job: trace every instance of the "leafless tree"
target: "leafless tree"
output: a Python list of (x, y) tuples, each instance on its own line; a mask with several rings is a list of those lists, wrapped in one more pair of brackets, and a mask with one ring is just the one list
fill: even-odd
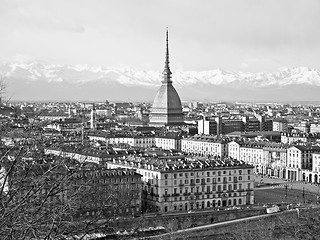
[(81, 163), (75, 160), (61, 156), (45, 156), (42, 150), (45, 139), (32, 131), (27, 131), (23, 137), (29, 141), (11, 146), (0, 145), (1, 155), (0, 164), (0, 236), (4, 239), (55, 239), (75, 236), (82, 238), (91, 233), (98, 232), (105, 232), (111, 227), (116, 230), (115, 220), (120, 209), (124, 209), (132, 204), (141, 189), (128, 189), (123, 185), (116, 187), (96, 184), (96, 179), (88, 177), (83, 173), (95, 170), (85, 165), (85, 161)]

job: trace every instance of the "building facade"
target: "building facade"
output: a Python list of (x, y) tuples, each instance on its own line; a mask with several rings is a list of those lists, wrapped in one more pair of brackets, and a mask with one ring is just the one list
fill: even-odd
[(176, 150), (180, 151), (181, 149), (181, 137), (177, 136), (157, 136), (154, 138), (155, 146), (158, 147), (159, 147), (163, 149), (170, 150)]
[(148, 148), (154, 146), (155, 146), (155, 140), (154, 136), (133, 135), (131, 134), (111, 134), (100, 132), (97, 132), (93, 133), (89, 133), (88, 138), (92, 141), (102, 141), (107, 143), (108, 144), (127, 144), (134, 147)]
[(204, 156), (219, 156), (224, 157), (228, 156), (228, 152), (227, 141), (223, 139), (220, 139), (214, 136), (206, 135), (197, 135), (187, 138), (183, 138), (181, 141), (181, 151), (190, 154), (196, 154)]
[(299, 145), (291, 146), (287, 151), (287, 160), (286, 173), (287, 179), (289, 179), (295, 181), (303, 181), (310, 180), (306, 178), (309, 177), (309, 172), (311, 172), (313, 168), (312, 164), (313, 162), (313, 158), (312, 154), (316, 153), (320, 153), (320, 147), (316, 146), (309, 145), (303, 144), (305, 145)]
[(253, 204), (254, 200), (254, 182), (253, 167), (241, 161), (229, 158), (194, 159), (176, 160), (161, 160), (137, 158), (115, 159), (108, 163), (108, 168), (129, 167), (134, 169), (143, 176), (142, 179), (144, 183), (143, 190), (143, 197), (145, 210), (164, 212), (170, 212), (185, 211), (195, 209), (210, 209), (214, 208)]

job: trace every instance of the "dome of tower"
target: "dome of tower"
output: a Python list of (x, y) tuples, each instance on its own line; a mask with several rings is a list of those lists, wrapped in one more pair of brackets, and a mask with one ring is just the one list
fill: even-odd
[(180, 98), (175, 88), (170, 84), (167, 85), (163, 84), (158, 91), (154, 99), (153, 103), (152, 108), (155, 109), (167, 108), (168, 110), (173, 109), (177, 110), (178, 109), (182, 109), (181, 102)]

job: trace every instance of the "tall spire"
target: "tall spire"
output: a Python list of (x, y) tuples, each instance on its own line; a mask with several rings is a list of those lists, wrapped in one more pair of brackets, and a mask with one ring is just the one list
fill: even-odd
[(163, 73), (163, 81), (161, 82), (165, 83), (169, 83), (173, 82), (171, 80), (171, 76), (172, 72), (170, 71), (169, 62), (169, 55), (168, 38), (168, 29), (167, 27), (166, 34), (166, 52), (165, 61), (165, 65)]

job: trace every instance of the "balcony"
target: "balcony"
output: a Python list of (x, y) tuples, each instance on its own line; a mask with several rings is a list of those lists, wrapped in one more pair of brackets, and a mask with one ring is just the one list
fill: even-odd
[(192, 194), (190, 193), (183, 193), (184, 196), (188, 196)]
[(203, 193), (201, 192), (195, 192), (194, 195), (201, 195)]
[(201, 182), (201, 185), (206, 185), (206, 183), (205, 182)]
[(195, 186), (195, 185), (194, 181), (193, 183), (190, 183), (190, 186)]
[(170, 197), (170, 194), (163, 194), (163, 197), (167, 198)]
[(185, 185), (181, 183), (180, 182), (179, 187), (183, 187)]
[(175, 193), (171, 195), (174, 197), (177, 197), (181, 195), (179, 193)]

